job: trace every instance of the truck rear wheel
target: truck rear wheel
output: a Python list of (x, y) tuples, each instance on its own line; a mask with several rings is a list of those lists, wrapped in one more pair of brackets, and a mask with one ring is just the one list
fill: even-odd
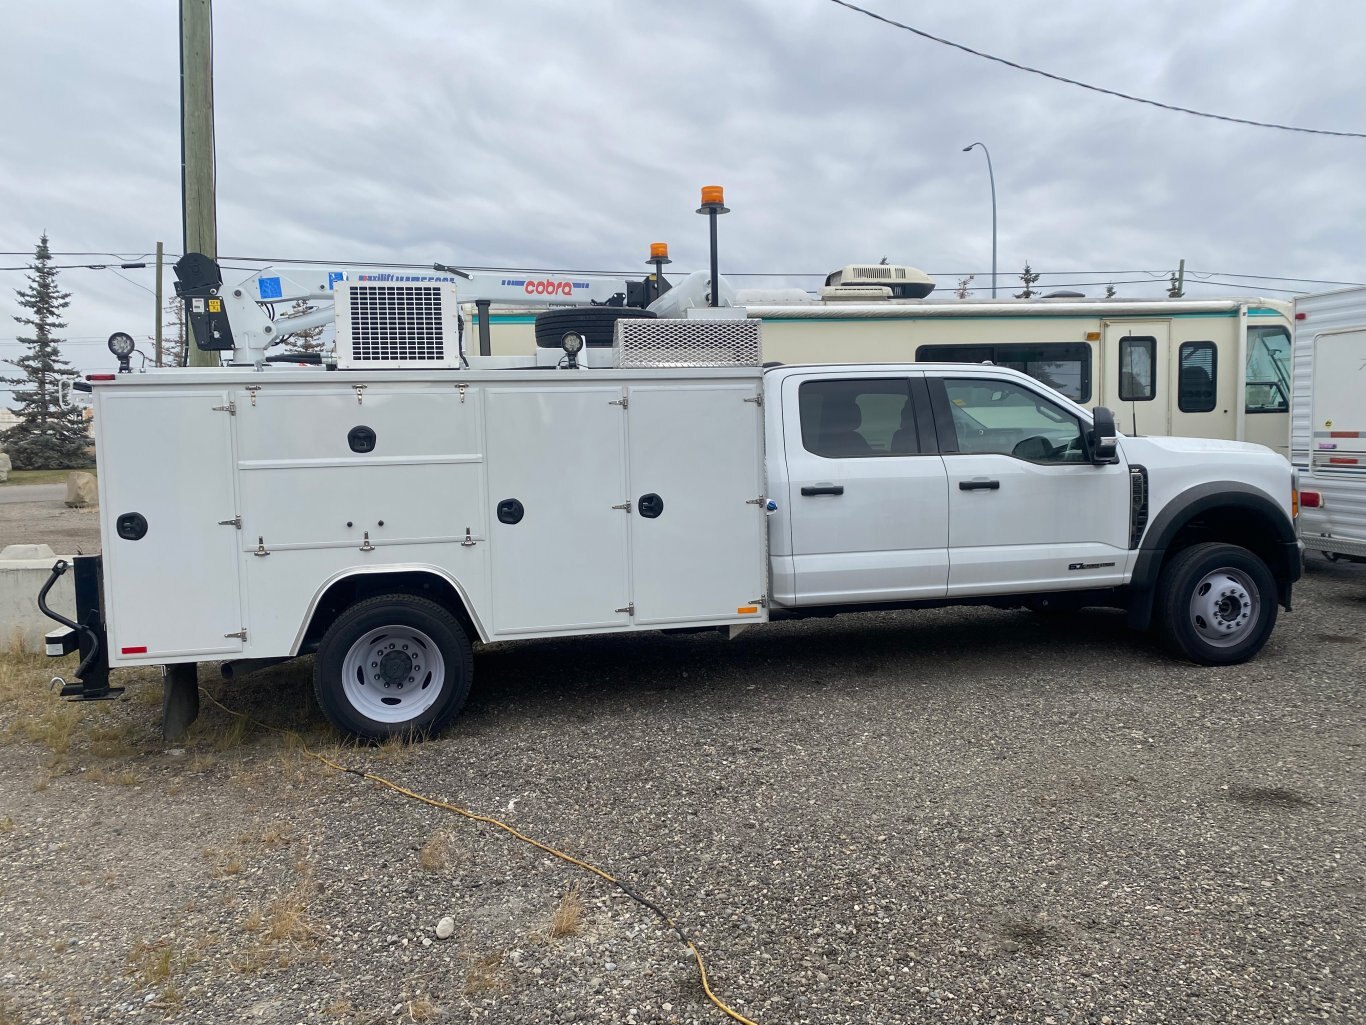
[(362, 600), (344, 611), (323, 635), (315, 662), (315, 694), (324, 714), (339, 730), (370, 740), (435, 734), (461, 710), (468, 696), (473, 669), (471, 644), (462, 626), (445, 608), (427, 599), (407, 594), (393, 594)]
[(1230, 665), (1246, 661), (1261, 651), (1277, 619), (1277, 594), (1275, 581), (1266, 565), (1250, 551), (1229, 543), (1201, 543), (1176, 553), (1163, 568), (1159, 581), (1156, 625), (1170, 651), (1205, 666)]

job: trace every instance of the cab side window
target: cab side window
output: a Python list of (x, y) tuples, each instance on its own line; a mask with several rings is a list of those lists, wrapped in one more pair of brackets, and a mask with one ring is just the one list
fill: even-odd
[(1034, 392), (1008, 381), (945, 379), (944, 384), (959, 452), (965, 454), (998, 453), (1037, 463), (1083, 463), (1086, 456), (1081, 423), (1077, 417)]
[(828, 458), (852, 458), (919, 454), (922, 450), (908, 380), (883, 378), (860, 380), (846, 379), (802, 382), (798, 393), (803, 447), (813, 454)]

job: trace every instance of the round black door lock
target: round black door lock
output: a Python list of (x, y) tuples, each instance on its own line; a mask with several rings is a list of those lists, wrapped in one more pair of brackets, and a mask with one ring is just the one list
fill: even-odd
[(375, 449), (377, 441), (376, 431), (367, 426), (361, 425), (352, 428), (348, 434), (348, 443), (351, 450), (357, 453), (369, 453)]
[(638, 501), (638, 511), (641, 516), (647, 518), (657, 518), (663, 513), (664, 503), (660, 495), (653, 493), (649, 493), (640, 497)]
[(523, 518), (525, 511), (523, 504), (518, 499), (506, 499), (499, 502), (496, 508), (497, 518), (502, 523), (511, 525), (519, 523)]
[(131, 541), (138, 541), (146, 535), (148, 528), (148, 523), (145, 517), (139, 513), (133, 512), (119, 515), (116, 520), (116, 532), (120, 538)]

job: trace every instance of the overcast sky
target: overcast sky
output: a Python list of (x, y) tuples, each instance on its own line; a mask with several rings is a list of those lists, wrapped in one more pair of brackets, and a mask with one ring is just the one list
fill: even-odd
[[(985, 159), (964, 145), (984, 141), (995, 164), (1002, 294), (1027, 260), (1055, 286), (1166, 273), (1183, 257), (1193, 271), (1366, 281), (1366, 142), (1225, 124), (1134, 104), (1008, 69), (879, 23), (824, 0), (693, 0), (687, 3), (525, 0), (521, 3), (218, 0), (215, 17), (219, 251), (226, 256), (643, 271), (649, 242), (669, 241), (677, 271), (706, 263), (706, 221), (694, 214), (701, 184), (723, 184), (732, 213), (721, 220), (721, 272), (824, 273), (849, 262), (886, 258), (946, 275), (972, 272), (989, 284), (992, 210)], [(142, 258), (162, 239), (172, 254), (181, 250), (176, 0), (54, 0), (10, 7), (0, 39), (0, 93), (8, 101), (0, 138), (0, 250), (28, 254), (44, 230), (55, 252), (90, 251)], [(948, 5), (866, 0), (861, 5), (976, 49), (1118, 91), (1232, 116), (1343, 131), (1366, 132), (1366, 5), (1331, 0), (1207, 2), (1058, 0), (1038, 5), (962, 0)], [(113, 330), (152, 333), (152, 269), (127, 271), (65, 270), (60, 282), (73, 293), (66, 352), (82, 370), (111, 362), (102, 342)], [(0, 271), (0, 355), (14, 355), (13, 295), (23, 272)], [(1119, 285), (1120, 294), (1161, 294), (1161, 285)], [(1190, 294), (1229, 294), (1228, 286), (1190, 286)], [(1269, 280), (1269, 290), (1316, 287)], [(816, 284), (811, 278), (742, 284)], [(59, 257), (60, 265), (108, 258)]]

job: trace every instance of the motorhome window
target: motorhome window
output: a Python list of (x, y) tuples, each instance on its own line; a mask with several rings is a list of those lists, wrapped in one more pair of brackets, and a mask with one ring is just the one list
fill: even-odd
[(1183, 412), (1194, 413), (1209, 412), (1215, 409), (1217, 396), (1217, 356), (1215, 344), (1211, 341), (1183, 342), (1179, 350), (1178, 409)]
[(1155, 379), (1156, 339), (1152, 337), (1126, 336), (1119, 340), (1119, 379), (1118, 396), (1121, 401), (1148, 401), (1154, 399), (1156, 394)]
[(902, 377), (860, 380), (845, 379), (803, 382), (799, 389), (799, 406), (803, 447), (810, 453), (828, 458), (849, 458), (919, 454), (922, 450), (917, 430), (908, 380)]
[(979, 363), (986, 362), (1019, 370), (1078, 402), (1088, 402), (1091, 397), (1091, 348), (1083, 343), (1008, 343), (991, 345), (921, 345), (916, 351), (916, 360), (930, 362)]
[(1008, 381), (950, 380), (944, 380), (960, 454), (998, 453), (1033, 462), (1048, 463), (1083, 462), (1085, 454), (1080, 422), (1075, 416), (1030, 390)]
[(1288, 329), (1283, 325), (1248, 327), (1245, 404), (1247, 413), (1283, 413), (1289, 411), (1291, 341)]

